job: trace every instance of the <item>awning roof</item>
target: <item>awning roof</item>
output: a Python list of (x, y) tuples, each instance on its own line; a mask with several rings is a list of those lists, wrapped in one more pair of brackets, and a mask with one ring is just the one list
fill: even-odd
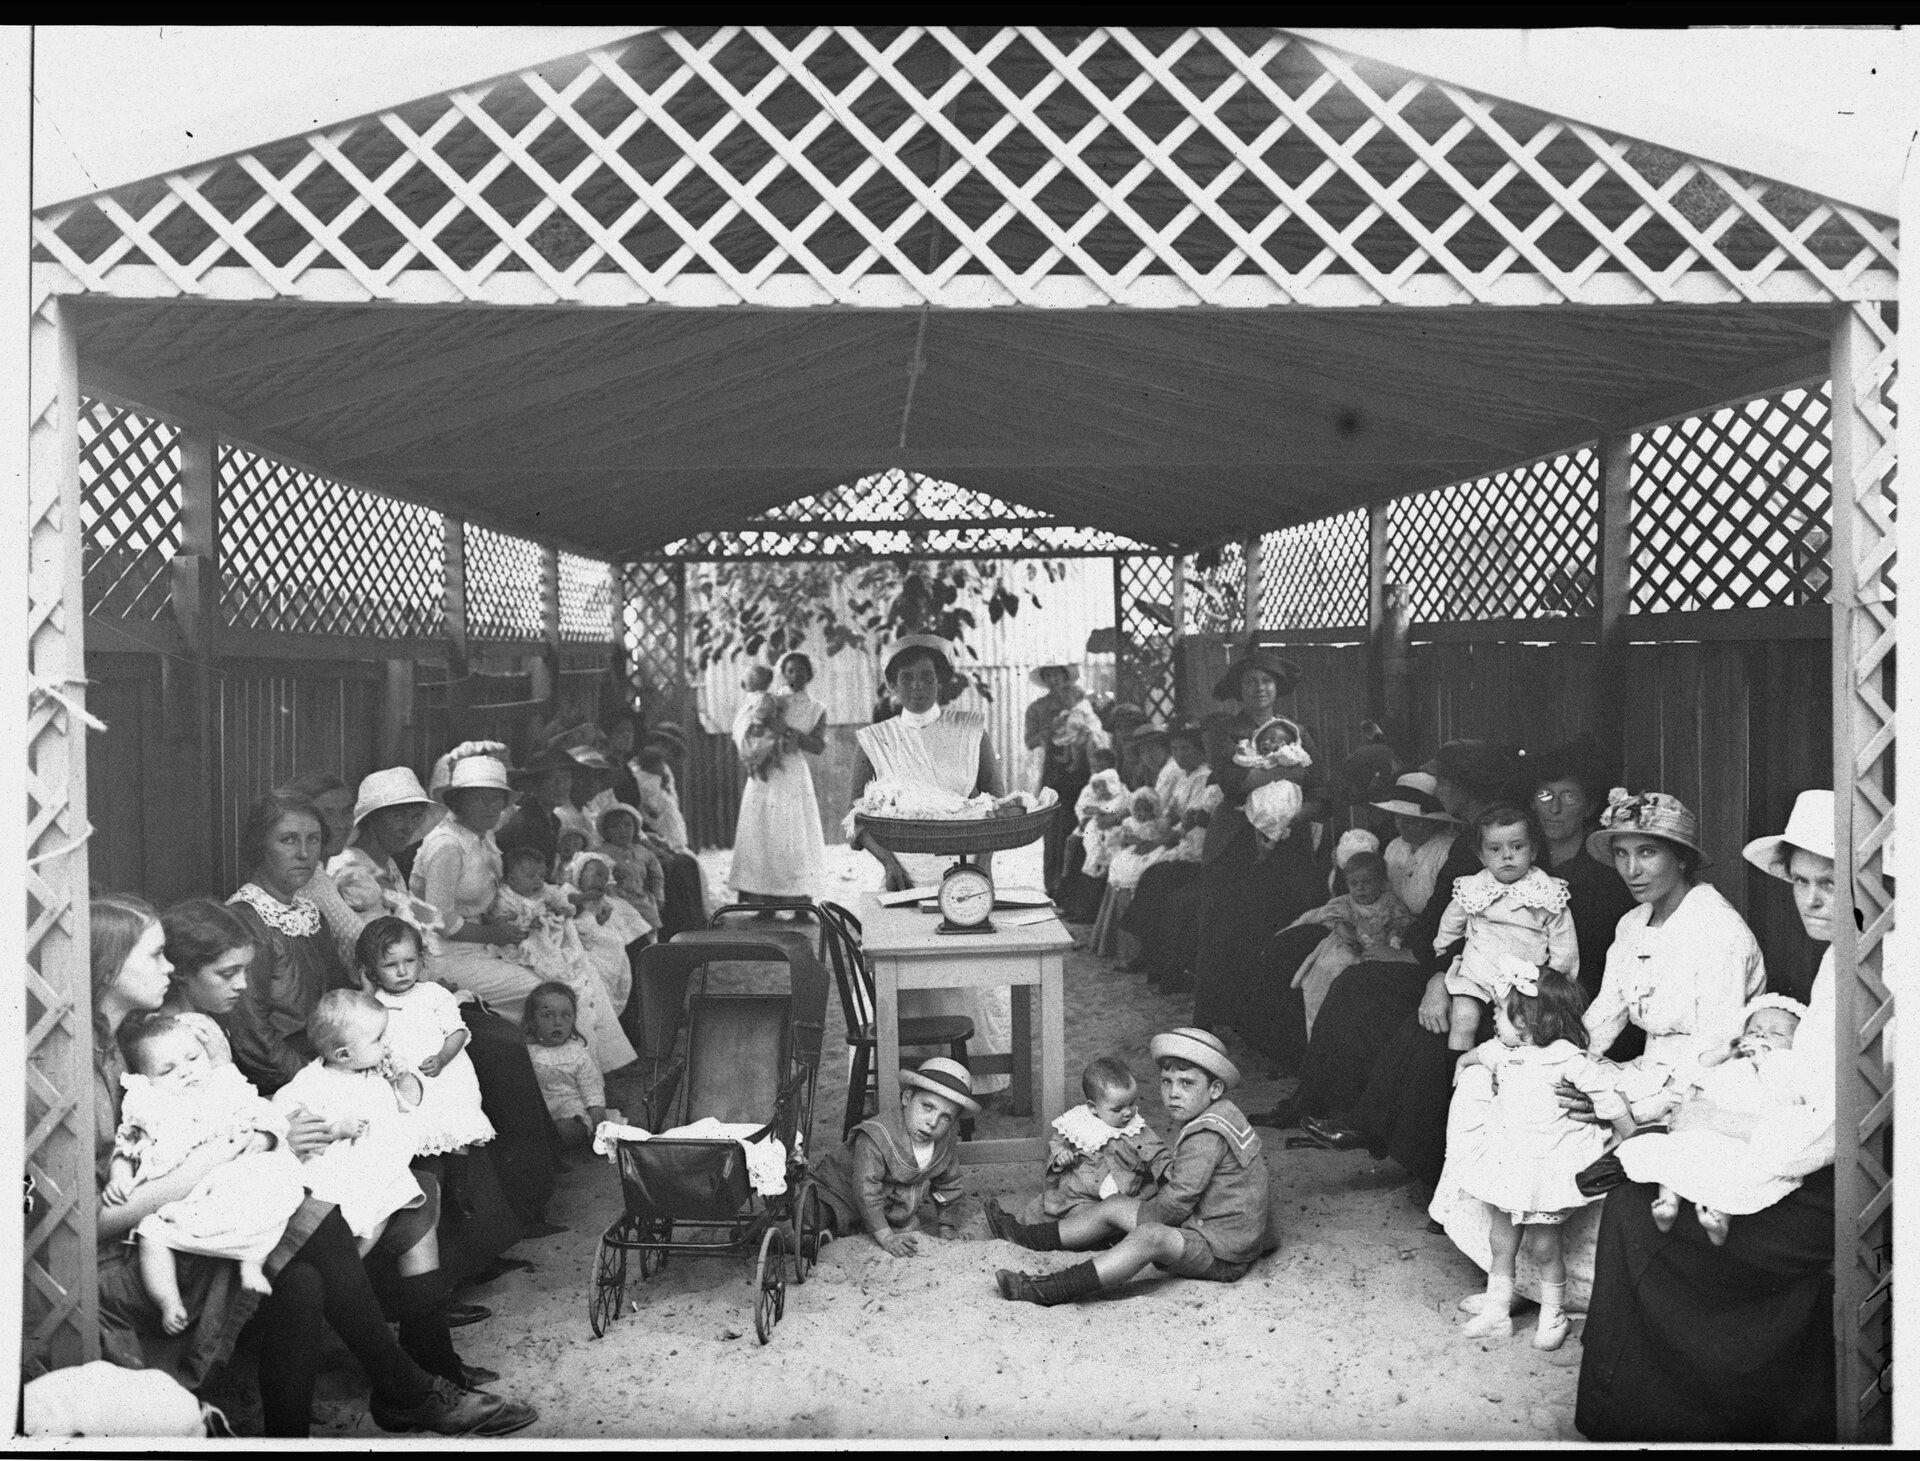
[(893, 465), (920, 471), (1073, 521), (1154, 544), (1199, 544), (1493, 471), (1639, 425), (1826, 374), (1825, 311), (1815, 306), (1676, 307), (1563, 310), (965, 311), (566, 310), (79, 301), (82, 384), (222, 429), (247, 443), (312, 469), (606, 557), (644, 556), (685, 535), (732, 526), (771, 507)]

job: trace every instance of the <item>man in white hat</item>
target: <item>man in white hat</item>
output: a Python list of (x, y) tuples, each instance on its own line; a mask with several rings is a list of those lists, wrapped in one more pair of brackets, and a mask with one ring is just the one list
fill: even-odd
[(952, 1206), (962, 1195), (955, 1123), (961, 1111), (976, 1115), (982, 1109), (973, 1097), (971, 1077), (965, 1066), (946, 1057), (932, 1057), (915, 1070), (902, 1072), (899, 1111), (882, 1113), (857, 1125), (844, 1144), (818, 1165), (814, 1174), (832, 1232), (840, 1237), (863, 1231), (894, 1258), (917, 1252), (918, 1209), (930, 1196), (935, 1208), (937, 1236), (952, 1236)]
[(1177, 1276), (1225, 1282), (1237, 1280), (1278, 1243), (1273, 1229), (1268, 1170), (1259, 1137), (1227, 1093), (1241, 1078), (1220, 1040), (1208, 1030), (1182, 1027), (1153, 1037), (1149, 1052), (1160, 1068), (1162, 1103), (1178, 1124), (1171, 1163), (1157, 1191), (1146, 1197), (1114, 1197), (1083, 1208), (1056, 1222), (1021, 1224), (990, 1198), (985, 1211), (994, 1236), (1039, 1251), (1091, 1249), (1113, 1236), (1125, 1235), (1111, 1249), (1067, 1269), (1043, 1274), (997, 1270), (996, 1281), (1003, 1298), (1051, 1306), (1124, 1284), (1151, 1264)]

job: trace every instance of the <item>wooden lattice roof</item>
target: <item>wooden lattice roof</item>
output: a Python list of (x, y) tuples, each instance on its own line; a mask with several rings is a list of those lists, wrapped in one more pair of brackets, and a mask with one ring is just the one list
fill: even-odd
[(600, 555), (633, 557), (695, 535), (739, 530), (769, 508), (897, 467), (1144, 544), (1200, 544), (1499, 469), (1622, 429), (1825, 375), (1830, 303), (1893, 295), (1893, 224), (1848, 205), (1270, 31), (890, 27), (667, 30), (36, 214), (36, 287), (76, 297), (83, 382), (321, 472)]

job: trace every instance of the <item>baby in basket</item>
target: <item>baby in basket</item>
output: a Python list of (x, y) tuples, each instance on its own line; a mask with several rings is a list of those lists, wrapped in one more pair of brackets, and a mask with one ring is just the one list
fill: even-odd
[(235, 1156), (210, 1171), (185, 1198), (164, 1205), (137, 1225), (140, 1274), (168, 1334), (180, 1334), (190, 1320), (180, 1292), (174, 1253), (183, 1252), (236, 1259), (243, 1287), (260, 1294), (272, 1291), (262, 1267), (306, 1193), (299, 1161), (284, 1145), (288, 1122), (231, 1064), (216, 1064), (187, 1022), (164, 1015), (148, 1019), (132, 1031), (125, 1044), (133, 1072), (121, 1077), (126, 1092), (103, 1200), (109, 1205), (123, 1205), (140, 1186), (180, 1167), (198, 1148), (213, 1142), (233, 1143)]
[[(1235, 765), (1252, 770), (1302, 769), (1312, 765), (1312, 758), (1301, 743), (1300, 728), (1289, 720), (1276, 716), (1258, 727), (1251, 738), (1241, 741), (1233, 755)], [(1299, 783), (1283, 778), (1252, 789), (1246, 800), (1245, 813), (1265, 848), (1288, 836), (1304, 800)]]
[[(1685, 1129), (1685, 1103), (1698, 1096), (1723, 1109), (1766, 1119), (1809, 1104), (1801, 1063), (1791, 1052), (1806, 1007), (1785, 995), (1765, 994), (1748, 1003), (1742, 1033), (1724, 1049), (1704, 1052), (1692, 1078), (1679, 1077), (1662, 1093), (1664, 1106), (1684, 1129), (1636, 1134), (1616, 1150), (1623, 1170), (1635, 1181), (1657, 1183), (1660, 1189), (1651, 1209), (1659, 1230), (1671, 1230), (1682, 1197), (1694, 1203), (1700, 1224), (1715, 1246), (1726, 1242), (1729, 1215), (1750, 1214), (1774, 1205), (1800, 1185), (1798, 1180), (1754, 1171), (1748, 1141), (1713, 1130)], [(1636, 1119), (1646, 1114), (1643, 1103), (1635, 1102)]]

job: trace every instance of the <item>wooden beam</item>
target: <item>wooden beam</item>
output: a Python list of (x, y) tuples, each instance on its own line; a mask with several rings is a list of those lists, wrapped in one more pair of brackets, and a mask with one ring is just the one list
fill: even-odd
[(1623, 433), (1602, 438), (1598, 446), (1598, 620), (1594, 627), (1601, 647), (1600, 668), (1593, 681), (1589, 720), (1603, 745), (1617, 750), (1624, 745), (1625, 713), (1628, 695), (1624, 626), (1631, 607), (1630, 594), (1632, 439)]
[[(291, 305), (280, 312), (292, 318), (317, 318), (319, 322), (303, 330), (274, 330), (262, 342), (224, 352), (196, 352), (163, 365), (170, 388), (183, 393), (226, 377), (280, 369), (324, 353), (418, 326), (421, 316), (418, 311), (397, 311), (379, 307), (365, 308), (346, 315), (318, 315)], [(209, 307), (228, 312), (248, 307), (211, 301)], [(163, 303), (153, 307), (162, 313), (168, 307)]]

